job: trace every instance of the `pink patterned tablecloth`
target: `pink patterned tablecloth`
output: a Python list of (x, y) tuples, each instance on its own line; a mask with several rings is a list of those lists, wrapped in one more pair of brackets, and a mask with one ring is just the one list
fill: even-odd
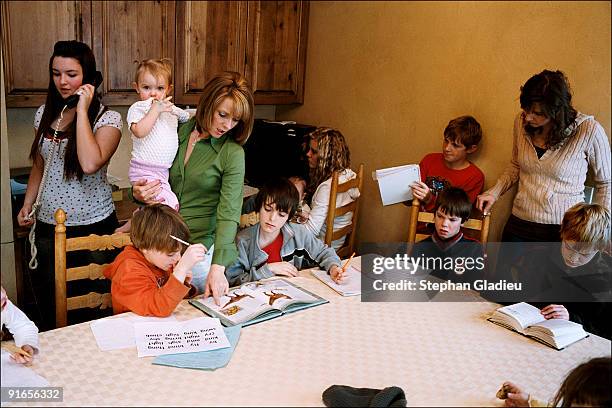
[[(109, 405), (232, 406), (322, 406), (321, 393), (331, 384), (343, 384), (355, 387), (383, 388), (394, 384), (404, 389), (409, 406), (481, 406), (504, 405), (494, 397), (503, 380), (511, 380), (543, 399), (551, 398), (570, 368), (592, 357), (610, 355), (611, 341), (593, 335), (563, 350), (558, 351), (484, 320), (498, 305), (489, 302), (393, 303), (361, 303), (359, 297), (343, 298), (314, 278), (309, 271), (303, 271), (301, 276), (293, 279), (295, 283), (327, 299), (329, 303), (242, 329), (240, 340), (228, 366), (214, 371), (189, 370), (150, 364), (154, 357), (138, 358), (135, 348), (104, 352), (99, 351), (88, 322), (40, 334), (42, 352), (31, 367), (55, 386), (64, 386), (64, 405), (79, 406)], [(175, 311), (178, 320), (184, 320), (202, 316), (201, 312), (184, 302)]]

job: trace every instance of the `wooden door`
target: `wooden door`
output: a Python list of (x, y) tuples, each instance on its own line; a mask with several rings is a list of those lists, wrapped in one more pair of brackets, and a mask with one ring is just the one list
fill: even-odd
[(249, 3), (249, 26), (247, 43), (246, 74), (254, 90), (255, 104), (280, 104), (303, 103), (309, 5), (307, 1), (254, 1)]
[(219, 72), (228, 70), (244, 73), (247, 23), (247, 2), (241, 1), (182, 1), (176, 5), (176, 42), (175, 103), (196, 106), (204, 86), (209, 79)]
[(49, 81), (49, 73), (48, 66), (55, 42), (62, 40), (75, 40), (83, 41), (91, 45), (91, 38), (88, 33), (84, 33), (81, 18), (82, 7), (88, 11), (90, 2), (70, 1), (2, 1), (1, 5), (2, 23), (2, 39), (6, 100), (7, 107), (38, 107), (45, 102)]
[(92, 27), (94, 51), (99, 69), (103, 74), (104, 80), (102, 88), (103, 96), (103, 103), (107, 105), (130, 105), (139, 99), (132, 85), (136, 68), (136, 62), (149, 58), (174, 58), (175, 8), (175, 1), (93, 1), (92, 6)]

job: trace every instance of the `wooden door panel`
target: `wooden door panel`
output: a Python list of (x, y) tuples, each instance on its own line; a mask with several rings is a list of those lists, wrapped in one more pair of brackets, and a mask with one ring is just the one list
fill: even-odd
[(261, 1), (250, 3), (249, 12), (249, 22), (250, 26), (247, 53), (247, 72), (253, 87), (256, 103), (268, 104), (303, 103), (303, 87), (306, 51), (307, 27), (309, 7), (306, 1)]
[(6, 102), (8, 107), (37, 107), (45, 102), (49, 81), (48, 63), (55, 43), (60, 40), (81, 40), (89, 43), (88, 39), (83, 39), (80, 19), (81, 11), (81, 2), (77, 1), (26, 1), (3, 1), (1, 5), (2, 19), (2, 41), (5, 82)]
[(247, 9), (246, 2), (235, 1), (229, 2), (220, 2), (187, 1), (177, 4), (177, 23), (176, 46), (177, 51), (175, 103), (194, 105), (198, 103), (203, 88), (209, 79), (219, 72), (228, 70), (244, 73), (244, 69)]
[(129, 105), (139, 99), (132, 86), (138, 61), (150, 58), (169, 58), (174, 59), (175, 1), (105, 1), (103, 2), (93, 2), (93, 24), (94, 46), (97, 60), (104, 77), (103, 87), (104, 103), (108, 105)]

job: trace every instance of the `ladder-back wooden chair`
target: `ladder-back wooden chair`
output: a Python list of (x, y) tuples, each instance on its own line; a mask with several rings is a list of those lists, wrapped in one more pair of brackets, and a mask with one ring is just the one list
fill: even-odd
[[(418, 222), (427, 223), (434, 223), (434, 213), (422, 211), (420, 211), (420, 202), (417, 198), (413, 198), (410, 214), (410, 219), (408, 239), (408, 243), (414, 243), (422, 240), (430, 236), (426, 234), (417, 234), (417, 226)], [(469, 218), (462, 227), (462, 229), (475, 230), (480, 231), (479, 241), (483, 244), (486, 244), (488, 240), (490, 217), (490, 213), (482, 216), (482, 219), (474, 218)]]
[(67, 311), (86, 308), (96, 308), (105, 309), (112, 306), (110, 293), (103, 293), (91, 292), (85, 295), (71, 297), (67, 298), (67, 282), (86, 279), (93, 280), (104, 279), (103, 270), (109, 264), (91, 264), (67, 269), (66, 260), (68, 252), (84, 250), (93, 251), (100, 251), (116, 249), (131, 244), (130, 236), (126, 233), (117, 233), (110, 235), (91, 235), (84, 237), (66, 238), (66, 212), (59, 207), (54, 216), (56, 221), (55, 234), (55, 293), (56, 327), (63, 327), (67, 325)]
[[(340, 258), (347, 258), (351, 256), (354, 250), (354, 244), (356, 235), (359, 211), (360, 201), (363, 196), (363, 164), (360, 164), (355, 178), (346, 182), (339, 184), (339, 172), (334, 172), (332, 176), (328, 214), (326, 220), (326, 233), (324, 241), (327, 245), (331, 246), (332, 242), (346, 236), (343, 246), (336, 251)], [(340, 207), (336, 208), (337, 195), (346, 192), (352, 188), (357, 188), (361, 194), (355, 200), (350, 203)], [(334, 220), (337, 217), (345, 214), (352, 211), (352, 217), (351, 224), (337, 230), (333, 230)]]

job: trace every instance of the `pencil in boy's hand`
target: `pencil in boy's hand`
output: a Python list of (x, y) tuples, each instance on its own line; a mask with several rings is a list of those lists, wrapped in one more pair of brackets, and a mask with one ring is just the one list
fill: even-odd
[(350, 263), (355, 254), (355, 252), (354, 251), (348, 260), (347, 260), (342, 268), (342, 272), (344, 273), (345, 272), (347, 267)]
[(187, 246), (190, 246), (191, 244), (183, 240), (172, 235), (169, 235), (171, 238)]

